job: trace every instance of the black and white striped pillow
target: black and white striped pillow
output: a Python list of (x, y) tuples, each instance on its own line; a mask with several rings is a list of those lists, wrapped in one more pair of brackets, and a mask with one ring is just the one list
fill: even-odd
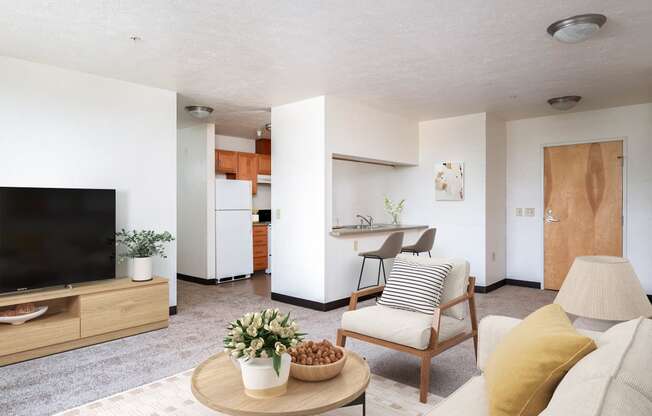
[(435, 308), (439, 306), (446, 276), (452, 269), (452, 264), (437, 264), (429, 265), (412, 262), (403, 258), (396, 258), (389, 278), (378, 304), (383, 306), (429, 314), (433, 314)]

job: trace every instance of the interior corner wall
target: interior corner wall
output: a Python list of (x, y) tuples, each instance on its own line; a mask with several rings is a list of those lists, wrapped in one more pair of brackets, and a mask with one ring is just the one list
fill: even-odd
[(486, 241), (485, 256), (486, 270), (485, 285), (490, 285), (504, 279), (506, 275), (506, 126), (505, 121), (493, 115), (488, 113), (486, 119), (486, 215), (485, 219)]
[(177, 200), (178, 232), (178, 268), (178, 273), (198, 278), (211, 279), (215, 278), (215, 233), (214, 177), (215, 168), (214, 150), (215, 146), (214, 125), (209, 123), (196, 125), (178, 130), (177, 150), (178, 166), (178, 196)]
[(325, 245), (327, 228), (326, 221), (326, 166), (325, 97), (321, 96), (289, 104), (273, 107), (271, 117), (274, 130), (274, 142), (272, 149), (273, 192), (271, 198), (273, 220), (272, 247), (273, 270), (272, 289), (273, 293), (319, 302), (325, 302)]
[[(596, 141), (594, 140), (624, 138), (625, 154), (625, 250), (625, 256), (629, 258), (646, 292), (652, 295), (652, 259), (650, 247), (650, 236), (652, 232), (652, 168), (650, 162), (652, 155), (652, 103), (526, 119), (507, 122), (507, 275), (511, 278), (539, 282), (543, 282), (543, 247), (542, 212), (543, 208), (542, 169), (543, 160), (542, 146), (548, 144), (558, 144)], [(536, 209), (534, 217), (515, 217), (514, 212), (517, 207), (532, 207)]]
[[(0, 186), (83, 188), (107, 188), (116, 190), (116, 228), (166, 230), (177, 236), (177, 216), (176, 93), (169, 91), (6, 57), (0, 57)], [(169, 304), (176, 305), (176, 272), (177, 264), (176, 241), (167, 246), (167, 259), (155, 258), (153, 263), (154, 273), (169, 279)], [(127, 263), (118, 263), (117, 276), (128, 275)], [(38, 115), (24, 109), (38, 109)]]
[[(419, 165), (415, 167), (398, 167), (392, 186), (396, 199), (406, 198), (406, 206), (403, 216), (403, 222), (409, 224), (426, 224), (438, 228), (432, 256), (463, 258), (469, 261), (472, 275), (476, 276), (478, 285), (485, 286), (486, 245), (485, 241), (486, 227), (485, 219), (486, 207), (486, 113), (481, 113), (456, 117), (419, 122)], [(464, 162), (465, 181), (465, 197), (463, 201), (436, 201), (434, 185), (435, 164), (442, 161), (457, 161)]]

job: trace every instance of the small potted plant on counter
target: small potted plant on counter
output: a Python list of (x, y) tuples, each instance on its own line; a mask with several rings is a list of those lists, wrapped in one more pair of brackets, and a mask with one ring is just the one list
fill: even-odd
[(404, 207), (405, 203), (405, 199), (402, 199), (398, 204), (394, 204), (392, 200), (386, 196), (384, 198), (384, 207), (387, 214), (391, 216), (392, 220), (392, 225), (400, 225), (400, 216)]
[(278, 309), (268, 309), (260, 312), (246, 314), (242, 317), (230, 323), (227, 328), (228, 332), (224, 340), (225, 351), (239, 363), (246, 395), (255, 398), (267, 398), (283, 395), (287, 390), (287, 383), (290, 371), (291, 359), (288, 350), (298, 345), (305, 334), (299, 333), (297, 323), (290, 320), (290, 314), (284, 315), (280, 313)]
[(158, 255), (164, 258), (168, 258), (165, 254), (165, 243), (173, 241), (174, 237), (169, 232), (157, 233), (151, 230), (137, 230), (127, 231), (124, 229), (116, 233), (116, 244), (126, 247), (126, 252), (120, 256), (121, 260), (128, 258), (133, 259), (133, 281), (147, 281), (152, 279), (152, 257)]

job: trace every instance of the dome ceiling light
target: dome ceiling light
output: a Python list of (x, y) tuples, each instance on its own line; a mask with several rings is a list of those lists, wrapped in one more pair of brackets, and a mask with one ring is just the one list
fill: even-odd
[(195, 105), (191, 106), (186, 106), (185, 109), (187, 111), (193, 116), (197, 118), (202, 119), (207, 117), (213, 112), (213, 108), (205, 106), (200, 106)]
[(561, 111), (566, 111), (571, 109), (575, 107), (579, 103), (582, 98), (581, 96), (564, 96), (552, 98), (548, 100), (549, 105), (555, 109)]
[(563, 19), (553, 23), (547, 28), (547, 32), (554, 38), (559, 41), (566, 43), (575, 43), (583, 41), (587, 39), (600, 29), (606, 23), (607, 17), (601, 14), (583, 14)]

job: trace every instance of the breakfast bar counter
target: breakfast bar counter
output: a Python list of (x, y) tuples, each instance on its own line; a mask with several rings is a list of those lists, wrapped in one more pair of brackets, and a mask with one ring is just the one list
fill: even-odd
[(380, 224), (375, 224), (372, 226), (364, 225), (336, 226), (332, 228), (330, 235), (335, 237), (350, 236), (373, 233), (382, 233), (399, 231), (416, 230), (429, 228), (427, 225), (402, 225)]

